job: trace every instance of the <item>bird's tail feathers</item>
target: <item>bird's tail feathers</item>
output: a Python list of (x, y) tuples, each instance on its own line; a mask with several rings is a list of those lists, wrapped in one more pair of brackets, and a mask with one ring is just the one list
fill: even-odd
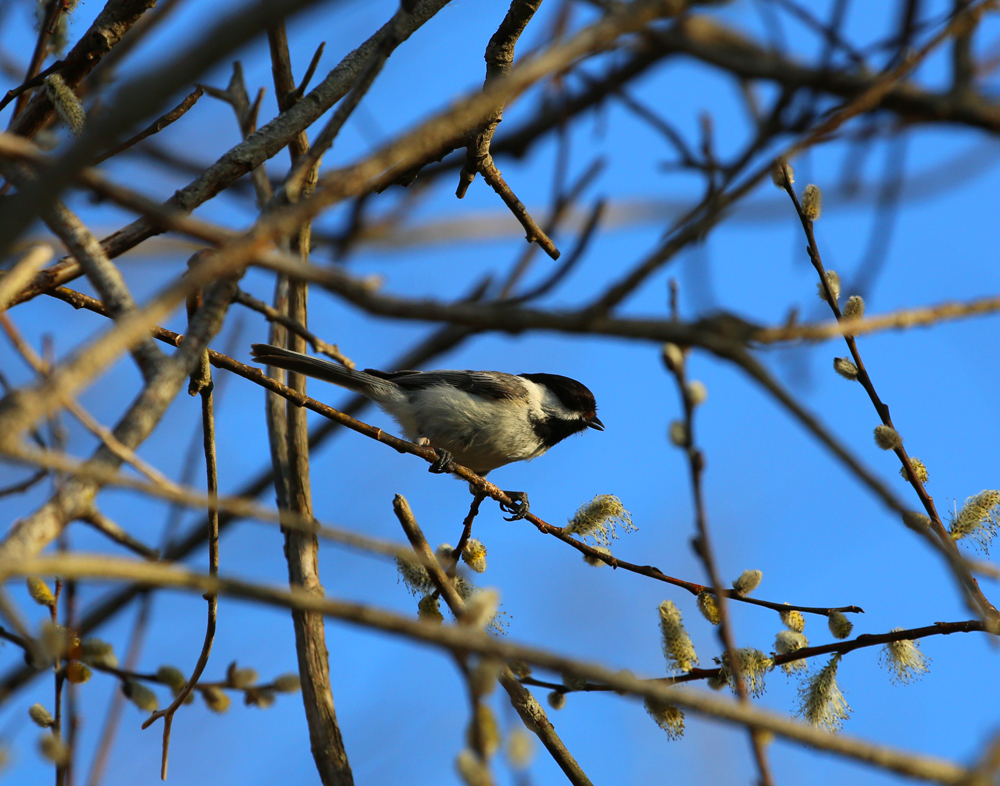
[(397, 388), (393, 383), (364, 372), (350, 368), (339, 363), (315, 357), (267, 344), (252, 344), (250, 353), (256, 362), (281, 368), (335, 384), (378, 401), (392, 396)]

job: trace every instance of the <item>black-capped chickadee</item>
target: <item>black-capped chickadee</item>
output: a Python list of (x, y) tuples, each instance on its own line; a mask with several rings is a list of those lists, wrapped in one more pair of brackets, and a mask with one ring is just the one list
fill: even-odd
[[(596, 415), (596, 404), (592, 392), (580, 382), (564, 376), (542, 373), (514, 375), (495, 371), (450, 370), (385, 372), (372, 369), (357, 371), (340, 364), (266, 344), (252, 344), (252, 356), (258, 363), (272, 365), (338, 385), (368, 397), (397, 421), (408, 439), (432, 446), (441, 456), (430, 468), (432, 472), (445, 472), (452, 459), (482, 476), (503, 465), (539, 456), (567, 437), (590, 428), (603, 431), (604, 425)], [(527, 496), (522, 492), (504, 492), (518, 503), (514, 509), (506, 509), (516, 519), (528, 514)]]

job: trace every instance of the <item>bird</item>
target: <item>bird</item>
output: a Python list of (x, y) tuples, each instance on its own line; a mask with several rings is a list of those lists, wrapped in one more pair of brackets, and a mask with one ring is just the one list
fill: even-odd
[[(252, 344), (250, 353), (256, 362), (281, 368), (338, 385), (367, 397), (397, 421), (408, 440), (433, 447), (440, 458), (430, 466), (430, 472), (448, 472), (453, 460), (483, 477), (495, 469), (514, 462), (534, 459), (571, 435), (591, 429), (604, 431), (604, 423), (597, 417), (595, 397), (587, 387), (573, 378), (547, 373), (512, 374), (495, 371), (447, 370), (385, 372), (374, 369), (357, 370), (338, 363), (267, 344)], [(505, 492), (515, 505), (500, 504), (504, 511), (512, 514), (510, 521), (525, 518), (530, 507), (525, 492)]]

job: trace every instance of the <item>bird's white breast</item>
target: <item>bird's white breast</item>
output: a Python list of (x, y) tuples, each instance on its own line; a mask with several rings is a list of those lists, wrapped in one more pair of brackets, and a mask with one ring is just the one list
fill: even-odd
[(398, 421), (408, 439), (415, 440), (425, 436), (432, 446), (451, 452), (455, 461), (481, 474), (515, 461), (529, 460), (542, 454), (546, 449), (531, 426), (531, 417), (544, 417), (544, 411), (555, 397), (544, 388), (528, 380), (518, 380), (523, 383), (524, 395), (509, 399), (494, 399), (477, 396), (444, 384), (411, 393), (406, 404), (385, 401), (383, 408)]

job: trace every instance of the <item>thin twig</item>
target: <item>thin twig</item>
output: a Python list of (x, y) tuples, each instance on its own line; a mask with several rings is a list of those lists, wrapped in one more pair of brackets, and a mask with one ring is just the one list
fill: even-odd
[[(853, 639), (812, 647), (805, 647), (790, 653), (778, 655), (773, 653), (771, 659), (774, 667), (793, 662), (830, 654), (844, 654), (860, 649), (906, 640), (918, 640), (931, 636), (973, 632), (987, 632), (984, 624), (980, 619), (947, 623), (942, 622), (920, 628), (895, 630), (882, 634), (862, 634)], [(694, 668), (685, 673), (668, 677), (655, 678), (655, 681), (674, 685), (711, 679), (726, 678), (719, 667), (706, 668)], [(564, 693), (583, 692), (602, 692), (615, 690), (610, 686), (598, 683), (587, 683), (583, 685), (569, 687), (561, 683), (552, 683), (530, 677), (520, 679), (523, 684), (546, 688)]]
[(95, 506), (91, 511), (85, 512), (78, 516), (80, 520), (90, 525), (112, 540), (122, 545), (137, 554), (149, 560), (157, 560), (160, 554), (159, 550), (150, 548), (127, 533), (122, 527), (99, 511)]
[[(568, 265), (565, 259), (557, 272), (551, 275), (547, 281), (527, 295), (512, 297), (511, 294), (526, 272), (539, 247), (533, 244), (525, 247), (500, 289), (496, 299), (511, 302), (519, 302), (534, 299), (545, 293), (544, 285), (554, 286), (567, 274), (581, 255), (570, 255), (571, 261)], [(582, 194), (593, 182), (606, 166), (606, 160), (597, 157), (565, 192), (557, 191), (555, 195), (554, 204), (547, 218), (544, 230), (547, 235), (553, 234), (560, 226)], [(585, 244), (580, 240), (575, 251)]]
[(559, 266), (542, 282), (516, 297), (510, 298), (507, 302), (517, 304), (541, 298), (554, 289), (577, 265), (583, 258), (595, 235), (602, 218), (605, 214), (606, 202), (601, 198), (595, 203), (573, 248), (563, 259)]
[[(208, 662), (214, 640), (217, 623), (218, 593), (207, 592), (206, 597), (208, 605), (206, 630), (202, 649), (193, 671), (185, 686), (178, 692), (173, 701), (166, 709), (154, 712), (141, 726), (146, 729), (160, 717), (164, 718), (161, 770), (161, 779), (166, 781), (170, 738), (172, 722), (175, 713), (196, 685)], [(201, 389), (203, 439), (206, 465), (207, 489), (211, 498), (217, 497), (218, 491), (213, 393), (212, 386), (208, 385)], [(209, 535), (208, 539), (209, 575), (217, 578), (219, 569), (219, 511), (217, 505), (210, 503), (208, 509)]]
[(307, 88), (313, 77), (324, 52), (326, 41), (319, 44), (313, 56), (301, 81), (295, 88), (292, 95), (295, 103), (302, 98)]
[(381, 71), (391, 53), (397, 45), (397, 35), (393, 32), (385, 37), (374, 51), (349, 92), (309, 148), (301, 154), (295, 162), (286, 180), (284, 188), (289, 201), (297, 201), (304, 188), (308, 178), (318, 165), (322, 156), (331, 148), (344, 125), (350, 117)]
[(466, 545), (470, 539), (474, 520), (478, 514), (482, 502), (486, 496), (480, 493), (476, 493), (473, 497), (469, 511), (463, 523), (463, 529), (457, 544), (454, 549), (454, 559), (448, 569), (448, 574), (453, 577), (457, 570), (457, 566)]
[(26, 479), (22, 481), (0, 488), (0, 498), (22, 493), (28, 490), (37, 483), (43, 479), (49, 474), (49, 470), (43, 468), (38, 470)]
[(191, 109), (204, 93), (204, 88), (199, 86), (187, 96), (173, 109), (166, 113), (142, 131), (95, 158), (91, 165), (95, 166), (115, 156), (145, 139), (161, 131), (179, 119)]
[(481, 161), (479, 171), (485, 180), (501, 198), (526, 231), (526, 241), (530, 243), (535, 242), (553, 259), (559, 259), (560, 253), (554, 243), (533, 219), (524, 204), (520, 201), (506, 182), (497, 168), (491, 155), (487, 154)]
[[(35, 45), (23, 83), (22, 87), (39, 76), (38, 72), (47, 55), (49, 43), (61, 16), (68, 9), (63, 0), (47, 0), (44, 9), (44, 15), (40, 25)], [(12, 121), (21, 113), (27, 100), (27, 96), (24, 90), (19, 90), (16, 94), (18, 98), (12, 117)], [(11, 98), (13, 91), (9, 91), (4, 104)], [(1, 110), (4, 105), (0, 105)]]
[[(944, 555), (973, 610), (979, 612), (995, 631), (1000, 630), (1000, 613), (986, 597), (962, 560), (954, 541), (944, 527), (933, 500), (915, 472), (906, 448), (901, 444), (893, 449), (900, 461), (910, 483), (930, 518), (931, 527), (936, 537), (938, 551)], [(802, 207), (791, 183), (786, 164), (782, 161), (777, 165), (783, 168), (782, 183), (798, 215), (808, 243), (808, 255), (819, 277), (821, 287), (826, 300), (838, 321), (843, 320), (837, 297), (831, 288), (829, 277), (822, 261), (815, 237), (813, 220)], [(856, 340), (852, 334), (845, 334), (844, 338), (858, 371), (857, 380), (863, 387), (883, 424), (897, 432), (888, 407), (880, 398), (860, 354)], [(933, 545), (935, 538), (927, 537)]]
[(279, 323), (285, 327), (308, 341), (316, 352), (326, 355), (350, 368), (355, 368), (355, 363), (341, 353), (337, 345), (327, 343), (311, 332), (305, 326), (242, 290), (238, 290), (235, 302), (262, 314), (270, 321)]
[[(698, 403), (694, 398), (687, 379), (685, 363), (683, 357), (679, 363), (671, 362), (669, 369), (675, 377), (682, 401), (684, 412), (684, 439), (679, 446), (683, 449), (688, 460), (697, 534), (693, 542), (693, 548), (703, 563), (717, 601), (719, 616), (718, 633), (724, 649), (723, 658), (727, 661), (739, 700), (742, 704), (749, 705), (750, 699), (739, 654), (735, 644), (729, 613), (728, 598), (722, 591), (723, 587), (713, 550), (702, 488), (702, 475), (705, 465), (704, 456), (695, 443), (694, 412)], [(773, 786), (774, 782), (767, 756), (765, 739), (759, 727), (749, 726), (751, 743), (762, 786)], [(676, 299), (676, 286), (672, 286), (672, 296)]]
[[(507, 75), (513, 66), (516, 44), (522, 33), (541, 4), (542, 0), (513, 0), (504, 18), (486, 48), (486, 85)], [(502, 103), (468, 135), (466, 159), (461, 172), (456, 194), (459, 199), (463, 198), (478, 172), (482, 171), (484, 163), (489, 154), (491, 141), (497, 127), (502, 119), (503, 105)]]

